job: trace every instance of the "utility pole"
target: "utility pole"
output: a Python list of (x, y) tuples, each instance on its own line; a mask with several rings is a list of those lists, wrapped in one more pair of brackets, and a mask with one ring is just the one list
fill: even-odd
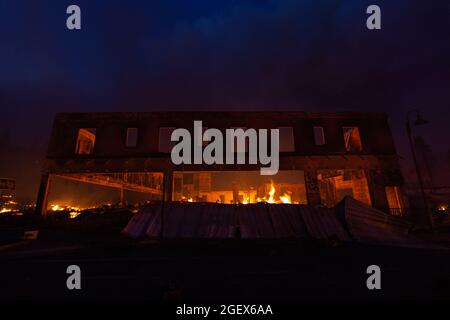
[(421, 194), (423, 199), (423, 201), (430, 226), (432, 232), (435, 231), (433, 218), (429, 206), (427, 197), (424, 188), (423, 178), (418, 165), (416, 153), (413, 141), (412, 135), (412, 131), (410, 122), (409, 117), (411, 113), (416, 112), (417, 114), (417, 118), (414, 125), (424, 125), (429, 122), (422, 118), (418, 110), (410, 110), (407, 115), (406, 128), (410, 146), (417, 177)]

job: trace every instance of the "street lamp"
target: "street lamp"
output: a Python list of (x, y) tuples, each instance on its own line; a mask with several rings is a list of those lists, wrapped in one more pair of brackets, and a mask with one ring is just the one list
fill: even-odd
[(428, 200), (425, 193), (422, 175), (419, 168), (415, 149), (413, 141), (410, 120), (410, 116), (412, 113), (416, 113), (416, 119), (414, 125), (418, 126), (428, 124), (428, 121), (424, 119), (418, 110), (414, 109), (407, 112), (407, 117), (406, 128), (412, 154), (415, 168), (419, 184), (420, 189), (424, 204), (425, 208), (429, 221), (431, 229), (434, 233), (434, 223), (432, 215), (428, 204)]

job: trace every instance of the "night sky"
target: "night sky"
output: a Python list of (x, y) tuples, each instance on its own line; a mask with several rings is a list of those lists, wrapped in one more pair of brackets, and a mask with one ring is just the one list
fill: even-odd
[[(18, 178), (18, 186), (33, 199), (41, 161), (49, 137), (53, 115), (57, 112), (81, 111), (246, 110), (349, 111), (385, 111), (389, 113), (398, 151), (404, 159), (409, 157), (404, 126), (407, 109), (419, 108), (431, 124), (417, 130), (441, 160), (446, 158), (450, 149), (450, 0), (389, 0), (383, 1), (347, 0), (283, 0), (123, 1), (46, 1), (2, 0), (0, 4), (0, 98), (1, 112), (0, 141), (3, 145), (0, 166), (0, 175)], [(366, 7), (375, 3), (382, 8), (382, 31), (369, 31), (366, 27)], [(69, 31), (66, 27), (66, 7), (71, 4), (80, 5), (82, 12), (82, 31)], [(32, 176), (29, 183), (25, 174)]]

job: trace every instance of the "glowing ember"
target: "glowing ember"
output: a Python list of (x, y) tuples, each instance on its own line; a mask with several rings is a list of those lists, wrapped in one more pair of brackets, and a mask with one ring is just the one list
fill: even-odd
[(75, 212), (79, 212), (83, 210), (89, 209), (93, 209), (91, 208), (84, 208), (69, 206), (64, 206), (57, 204), (51, 204), (50, 207), (51, 211), (57, 212), (58, 211), (66, 211)]
[(80, 213), (81, 212), (73, 211), (69, 213), (70, 218), (73, 219), (77, 217)]
[(188, 198), (183, 196), (181, 200), (181, 201), (186, 202), (193, 202), (193, 198), (192, 197)]
[(285, 193), (286, 194), (283, 194), (280, 198), (281, 202), (286, 204), (290, 204), (291, 202), (291, 196)]

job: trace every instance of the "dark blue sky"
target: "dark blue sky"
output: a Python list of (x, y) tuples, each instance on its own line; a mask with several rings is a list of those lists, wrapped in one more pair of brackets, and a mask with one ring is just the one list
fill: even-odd
[[(408, 150), (404, 145), (404, 117), (409, 108), (420, 108), (433, 125), (420, 129), (436, 152), (443, 154), (450, 149), (450, 0), (394, 0), (376, 1), (354, 0), (283, 0), (124, 1), (48, 1), (1, 0), (0, 5), (0, 95), (2, 131), (7, 131), (17, 145), (45, 146), (50, 131), (53, 114), (60, 111), (143, 111), (166, 110), (237, 110), (384, 111), (389, 112), (400, 155), (407, 156)], [(65, 28), (66, 6), (77, 3), (82, 9), (82, 31), (70, 31)], [(366, 30), (366, 9), (369, 4), (378, 4), (382, 10), (382, 30), (373, 32)]]

